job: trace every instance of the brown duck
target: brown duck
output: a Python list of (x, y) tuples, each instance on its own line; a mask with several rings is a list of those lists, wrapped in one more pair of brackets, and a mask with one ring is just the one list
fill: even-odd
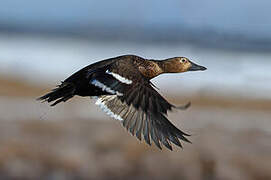
[(161, 143), (169, 149), (172, 150), (171, 142), (178, 146), (182, 147), (179, 139), (190, 142), (185, 136), (190, 136), (174, 126), (167, 118), (167, 112), (174, 108), (185, 109), (189, 107), (190, 103), (186, 104), (185, 106), (177, 107), (171, 104), (156, 91), (150, 80), (155, 77), (163, 73), (179, 73), (189, 71), (207, 70), (206, 68), (191, 62), (188, 58), (182, 57), (176, 57), (163, 60), (159, 60), (145, 59), (141, 57), (133, 55), (125, 55), (100, 61), (90, 65), (80, 70), (69, 77), (60, 85), (47, 94), (38, 99), (50, 102), (54, 102), (51, 106), (64, 102), (76, 95), (83, 96), (96, 97), (96, 104), (100, 106), (107, 114), (116, 119), (121, 121), (123, 125), (128, 130), (140, 140), (142, 134), (147, 144), (151, 145), (151, 139), (161, 149)]

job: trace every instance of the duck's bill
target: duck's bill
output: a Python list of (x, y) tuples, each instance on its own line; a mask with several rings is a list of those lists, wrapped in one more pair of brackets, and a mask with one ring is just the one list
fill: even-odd
[(198, 65), (192, 62), (191, 63), (191, 67), (187, 70), (190, 71), (203, 71), (207, 69), (206, 67)]

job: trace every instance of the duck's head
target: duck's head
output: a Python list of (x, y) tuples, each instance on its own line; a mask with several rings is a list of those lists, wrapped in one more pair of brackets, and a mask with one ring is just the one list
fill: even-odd
[(189, 60), (188, 58), (184, 57), (176, 57), (168, 59), (167, 59), (163, 61), (163, 69), (165, 73), (179, 73), (189, 71), (203, 71), (207, 69), (206, 67), (198, 65)]

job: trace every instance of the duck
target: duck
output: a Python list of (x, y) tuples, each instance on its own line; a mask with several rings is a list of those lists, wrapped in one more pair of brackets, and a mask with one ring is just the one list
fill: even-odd
[(145, 142), (150, 145), (152, 141), (160, 150), (164, 146), (172, 151), (172, 143), (182, 148), (181, 141), (191, 143), (191, 141), (187, 138), (191, 135), (180, 130), (169, 121), (167, 117), (168, 112), (177, 109), (185, 110), (190, 106), (190, 102), (181, 106), (176, 106), (167, 101), (163, 96), (159, 94), (158, 89), (150, 80), (155, 77), (165, 73), (181, 73), (189, 71), (203, 71), (208, 68), (197, 64), (185, 57), (175, 57), (162, 60), (148, 59), (134, 55), (124, 55), (116, 57), (110, 58), (89, 65), (76, 72), (66, 79), (59, 85), (48, 93), (38, 98), (41, 101), (51, 103), (51, 106), (55, 106), (61, 102), (65, 102), (75, 96), (90, 97), (96, 100), (95, 104), (99, 106), (106, 114), (119, 121), (132, 135), (137, 137), (140, 141), (144, 138)]

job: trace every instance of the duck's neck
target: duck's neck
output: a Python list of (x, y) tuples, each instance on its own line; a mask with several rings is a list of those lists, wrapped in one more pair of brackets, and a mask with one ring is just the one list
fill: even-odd
[(175, 73), (176, 71), (176, 65), (171, 62), (171, 59), (168, 59), (164, 60), (156, 61), (156, 62), (161, 69), (162, 73)]
[(144, 65), (139, 67), (140, 72), (146, 77), (150, 78), (150, 79), (155, 77), (161, 74), (166, 73), (175, 73), (180, 71), (178, 71), (178, 67), (176, 64), (172, 63), (172, 59), (160, 60), (155, 60), (149, 59), (151, 60), (144, 61)]

